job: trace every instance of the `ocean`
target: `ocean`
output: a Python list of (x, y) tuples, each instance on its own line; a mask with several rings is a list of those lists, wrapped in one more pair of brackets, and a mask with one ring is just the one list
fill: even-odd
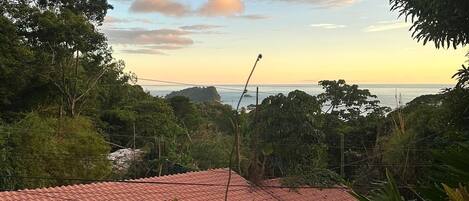
[[(376, 95), (380, 101), (382, 106), (387, 106), (392, 108), (396, 108), (399, 99), (402, 106), (419, 96), (429, 94), (439, 94), (443, 89), (453, 87), (452, 85), (436, 84), (362, 84), (358, 86), (361, 89), (369, 89), (370, 93)], [(248, 87), (248, 93), (250, 97), (245, 96), (241, 103), (241, 107), (245, 107), (252, 104), (255, 104), (255, 96), (256, 86), (259, 86), (259, 102), (261, 103), (266, 97), (280, 93), (287, 94), (292, 91), (296, 90), (300, 90), (312, 95), (318, 95), (324, 91), (321, 87), (316, 84), (277, 84), (275, 85), (252, 85)], [(234, 109), (235, 108), (244, 86), (242, 85), (210, 85), (216, 87), (219, 94), (220, 94), (222, 103), (231, 105)], [(191, 87), (192, 86), (170, 85), (153, 85), (151, 86), (144, 86), (145, 90), (150, 92), (151, 95), (163, 97), (173, 91), (176, 91)]]

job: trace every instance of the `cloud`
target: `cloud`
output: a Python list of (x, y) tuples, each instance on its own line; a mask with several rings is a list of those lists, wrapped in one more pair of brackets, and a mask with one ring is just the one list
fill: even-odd
[(332, 29), (345, 28), (346, 26), (347, 25), (334, 24), (323, 23), (319, 24), (312, 24), (309, 26), (316, 28), (328, 29)]
[(138, 48), (134, 48), (126, 49), (122, 50), (122, 52), (130, 54), (149, 54), (168, 55), (164, 52), (160, 50), (175, 50), (184, 48), (184, 46), (172, 45), (146, 45), (144, 46), (139, 46)]
[(195, 42), (188, 36), (193, 33), (191, 32), (180, 29), (155, 29), (151, 30), (133, 29), (108, 29), (104, 31), (110, 42), (114, 45), (120, 45), (126, 48), (120, 51), (125, 53), (140, 54), (164, 54), (163, 50), (173, 50), (185, 48), (190, 46)]
[(204, 30), (208, 30), (223, 27), (221, 26), (215, 25), (199, 24), (198, 25), (194, 25), (184, 26), (179, 27), (180, 29), (185, 30), (198, 30), (196, 31)]
[(369, 26), (364, 29), (365, 32), (378, 32), (392, 30), (406, 28), (408, 28), (412, 25), (409, 23), (397, 21), (381, 21), (376, 24), (372, 25)]
[(210, 16), (230, 16), (241, 13), (244, 11), (244, 5), (242, 1), (243, 0), (208, 0), (198, 11), (199, 15)]
[(301, 3), (314, 5), (320, 8), (324, 8), (339, 7), (350, 5), (355, 3), (359, 1), (360, 0), (270, 0), (273, 1), (278, 1), (294, 3)]
[(128, 49), (122, 50), (123, 53), (134, 54), (152, 54), (167, 55), (164, 52), (153, 49), (147, 49), (141, 48), (143, 49)]
[(191, 33), (183, 30), (175, 29), (159, 29), (151, 30), (129, 29), (111, 29), (109, 30), (104, 30), (109, 39), (111, 43), (118, 44), (144, 45), (164, 44), (177, 45), (182, 45), (184, 46), (193, 44), (193, 40), (186, 36)]
[(269, 16), (261, 15), (253, 14), (249, 14), (251, 15), (243, 15), (235, 16), (235, 17), (244, 19), (253, 20), (260, 20), (267, 19), (271, 18)]
[(184, 48), (184, 46), (172, 45), (153, 45), (149, 46), (145, 46), (152, 49), (165, 50), (175, 50)]
[(191, 13), (189, 6), (170, 0), (136, 0), (130, 5), (130, 10), (134, 12), (151, 13), (155, 12), (170, 16), (182, 16), (187, 15)]
[(109, 23), (107, 24), (115, 23), (119, 23), (128, 22), (128, 20), (124, 19), (122, 19), (110, 16), (105, 16), (104, 21), (104, 23)]
[(164, 15), (171, 16), (177, 16), (177, 17), (198, 15), (199, 16), (231, 16), (242, 13), (244, 10), (244, 4), (242, 0), (207, 0), (200, 8), (196, 9), (191, 9), (188, 4), (184, 4), (174, 0), (134, 0), (129, 9), (134, 12), (147, 13), (160, 13)]
[(138, 22), (147, 24), (151, 24), (154, 22), (148, 19), (134, 19), (136, 18), (131, 19), (127, 19), (121, 18), (110, 16), (106, 16), (104, 20), (104, 23), (107, 24), (127, 23), (132, 22)]

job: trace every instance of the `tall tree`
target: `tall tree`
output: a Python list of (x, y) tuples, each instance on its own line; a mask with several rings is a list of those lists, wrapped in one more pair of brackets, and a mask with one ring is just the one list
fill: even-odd
[(329, 185), (335, 182), (335, 178), (331, 172), (324, 170), (327, 166), (327, 147), (325, 144), (325, 135), (322, 128), (324, 124), (324, 120), (321, 114), (321, 103), (317, 98), (299, 90), (288, 93), (288, 96), (281, 94), (264, 99), (258, 110), (258, 122), (254, 125), (258, 127), (259, 135), (259, 143), (260, 153), (263, 153), (258, 161), (261, 161), (260, 169), (265, 169), (266, 175), (279, 177), (288, 177), (294, 179), (287, 181), (297, 181), (304, 184), (317, 185)]
[(398, 11), (400, 15), (413, 22), (411, 29), (413, 32), (412, 36), (419, 41), (421, 41), (425, 44), (432, 40), (437, 48), (443, 47), (447, 48), (451, 46), (455, 48), (460, 45), (463, 46), (469, 43), (469, 11), (469, 2), (466, 0), (390, 0), (391, 10)]
[(329, 106), (325, 112), (330, 113), (339, 117), (345, 120), (350, 120), (355, 119), (365, 114), (373, 112), (377, 112), (380, 113), (387, 109), (378, 105), (380, 101), (377, 100), (377, 96), (370, 93), (368, 89), (359, 89), (357, 85), (348, 85), (345, 80), (324, 80), (319, 82), (319, 85), (322, 86), (325, 92), (318, 95), (318, 99), (324, 104), (328, 104)]
[[(43, 86), (54, 85), (61, 95), (61, 100), (68, 115), (75, 116), (79, 114), (79, 105), (83, 103), (87, 96), (108, 68), (113, 68), (114, 64), (104, 35), (97, 30), (97, 26), (101, 25), (108, 9), (112, 8), (106, 0), (88, 1), (53, 0), (28, 0), (18, 1), (8, 0), (1, 3), (3, 15), (16, 26), (17, 33), (23, 43), (29, 47), (34, 53), (34, 62), (30, 63), (30, 68), (41, 69), (38, 82)], [(46, 91), (52, 87), (46, 87), (44, 94), (54, 94), (54, 91)]]

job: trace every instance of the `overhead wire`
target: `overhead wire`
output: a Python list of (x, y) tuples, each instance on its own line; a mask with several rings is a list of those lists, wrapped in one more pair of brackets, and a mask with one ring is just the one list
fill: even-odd
[[(156, 79), (140, 78), (136, 78), (139, 80), (149, 81), (154, 82), (170, 84), (173, 84), (185, 86), (202, 87), (208, 87), (213, 86), (217, 88), (217, 89), (221, 89), (233, 91), (243, 92), (244, 90), (240, 88), (235, 88), (225, 87), (222, 85), (206, 85), (200, 84), (188, 83), (173, 81), (160, 80)], [(264, 92), (260, 91), (259, 93), (274, 95), (276, 95), (279, 93), (271, 92)], [(152, 85), (138, 84), (141, 86), (164, 86), (162, 85)]]

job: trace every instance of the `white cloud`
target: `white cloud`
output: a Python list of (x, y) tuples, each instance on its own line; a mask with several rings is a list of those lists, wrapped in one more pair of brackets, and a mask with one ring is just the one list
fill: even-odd
[(186, 30), (199, 30), (197, 31), (204, 30), (208, 30), (213, 29), (220, 28), (223, 26), (215, 25), (201, 24), (197, 24), (195, 25), (191, 25), (178, 27), (181, 29)]
[(377, 32), (393, 30), (398, 29), (408, 28), (412, 25), (409, 23), (398, 21), (381, 21), (377, 23), (369, 26), (364, 29), (365, 32)]
[(118, 45), (124, 47), (121, 51), (125, 53), (142, 54), (165, 54), (160, 50), (173, 50), (185, 48), (190, 46), (195, 42), (188, 36), (194, 32), (192, 32), (180, 29), (155, 29), (151, 30), (135, 29), (106, 29), (104, 31), (110, 42), (114, 45)]
[(199, 14), (205, 16), (230, 16), (242, 13), (244, 10), (244, 4), (242, 0), (208, 0), (198, 11)]
[(157, 29), (151, 30), (129, 29), (111, 29), (109, 30), (105, 30), (106, 35), (109, 37), (110, 42), (117, 44), (131, 44), (136, 45), (162, 44), (179, 45), (189, 45), (193, 44), (193, 40), (187, 37), (190, 32), (178, 29)]
[(249, 14), (247, 15), (243, 15), (233, 16), (241, 19), (254, 20), (258, 20), (269, 19), (270, 17), (265, 15), (253, 14)]
[(334, 29), (345, 28), (346, 26), (347, 25), (333, 24), (325, 23), (321, 23), (319, 24), (311, 24), (310, 26), (315, 28), (330, 29)]
[(170, 16), (181, 16), (188, 15), (191, 11), (189, 7), (188, 6), (175, 1), (169, 0), (135, 0), (131, 5), (130, 10), (134, 12), (151, 13), (155, 12)]
[(182, 3), (178, 1), (174, 0), (134, 0), (130, 6), (130, 10), (134, 12), (145, 13), (159, 13), (168, 16), (175, 16), (179, 17), (188, 16), (222, 16), (231, 16), (243, 13), (244, 11), (244, 5), (243, 0), (207, 0), (201, 7), (197, 9), (193, 9), (186, 3)]
[(140, 54), (166, 54), (162, 51), (174, 50), (186, 48), (194, 44), (194, 42), (190, 35), (199, 34), (219, 34), (219, 32), (215, 32), (210, 30), (222, 27), (217, 25), (199, 24), (194, 25), (188, 25), (173, 29), (127, 29), (109, 28), (103, 30), (106, 36), (112, 45), (117, 45), (119, 50), (125, 53)]
[(163, 52), (155, 49), (145, 48), (142, 48), (138, 49), (125, 49), (121, 51), (128, 54), (150, 54), (167, 55)]
[(104, 20), (104, 23), (107, 24), (112, 24), (125, 23), (137, 22), (139, 23), (150, 24), (154, 23), (152, 21), (148, 19), (134, 18), (129, 18), (131, 19), (125, 18), (120, 18), (112, 16), (106, 16)]
[(318, 7), (329, 8), (334, 7), (338, 7), (350, 5), (355, 3), (359, 1), (360, 0), (270, 0), (273, 1), (278, 1), (294, 3), (301, 3), (314, 5)]

